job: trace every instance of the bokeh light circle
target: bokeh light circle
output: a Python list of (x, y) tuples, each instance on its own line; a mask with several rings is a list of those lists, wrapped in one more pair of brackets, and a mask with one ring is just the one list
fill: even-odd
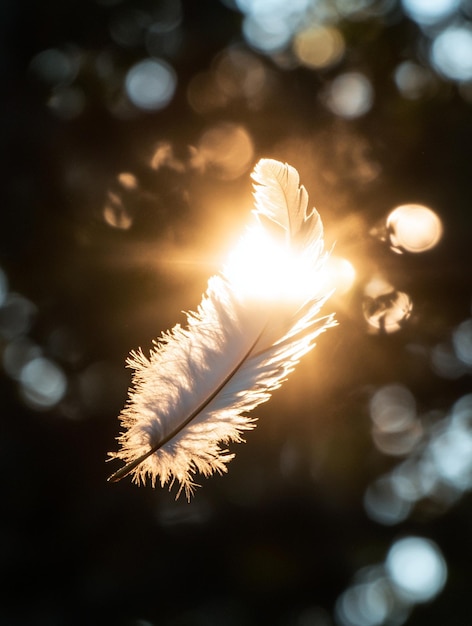
[(172, 67), (164, 61), (153, 59), (146, 59), (135, 64), (127, 73), (125, 83), (126, 92), (130, 100), (137, 108), (149, 111), (155, 110), (159, 110), (167, 106), (172, 99), (176, 90), (177, 80), (176, 74)]
[(442, 480), (459, 491), (462, 491), (470, 488), (472, 480), (472, 435), (469, 428), (466, 428), (462, 425), (454, 423), (439, 429), (432, 439), (429, 449), (430, 454), (437, 472)]
[(412, 100), (416, 100), (426, 95), (432, 91), (434, 84), (431, 73), (427, 69), (416, 63), (409, 61), (404, 61), (395, 69), (394, 76), (395, 83), (398, 89), (401, 93), (403, 97)]
[(414, 397), (410, 390), (404, 386), (399, 384), (391, 384), (383, 387), (376, 391), (372, 397), (370, 403), (370, 412), (372, 421), (382, 430), (389, 432), (396, 432), (410, 425), (416, 419), (416, 402)]
[(78, 59), (75, 55), (56, 48), (51, 48), (42, 51), (33, 58), (30, 63), (30, 69), (40, 80), (51, 85), (61, 85), (70, 84), (76, 77), (79, 67)]
[(444, 587), (447, 577), (447, 566), (444, 558), (438, 547), (433, 541), (419, 537), (411, 536), (399, 540), (393, 544), (387, 556), (386, 567), (390, 577), (401, 595), (408, 601), (415, 602), (425, 602), (435, 597)]
[(344, 54), (345, 46), (343, 38), (339, 30), (333, 27), (317, 26), (313, 26), (297, 33), (294, 39), (293, 46), (294, 52), (301, 63), (310, 68), (318, 69), (331, 66), (340, 60)]
[(453, 344), (455, 353), (459, 360), (467, 366), (472, 368), (472, 318), (469, 318), (458, 325), (453, 334)]
[(386, 223), (387, 230), (392, 248), (398, 252), (406, 251), (416, 253), (427, 251), (435, 247), (441, 238), (443, 230), (441, 221), (437, 214), (429, 208), (425, 206), (417, 204), (408, 204), (397, 207), (388, 215)]
[[(338, 599), (335, 606), (336, 623), (340, 626), (380, 626), (396, 614), (395, 598), (392, 592), (391, 584), (382, 571), (375, 571), (381, 569), (374, 567), (359, 571), (356, 578), (361, 579), (344, 591)], [(392, 620), (392, 624), (399, 623)]]
[(20, 294), (9, 292), (6, 297), (0, 308), (0, 337), (10, 340), (26, 334), (30, 329), (37, 311), (36, 306), (29, 300)]
[(27, 404), (38, 410), (51, 408), (61, 400), (66, 392), (67, 380), (65, 375), (58, 365), (49, 359), (39, 356), (29, 361), (21, 370), (20, 377), (21, 390), (24, 398)]
[(246, 40), (252, 47), (266, 53), (275, 53), (285, 48), (288, 44), (292, 35), (292, 31), (288, 23), (280, 17), (274, 16), (270, 20), (261, 18), (253, 15), (248, 15), (243, 21), (243, 33)]
[(2, 363), (5, 370), (9, 376), (16, 380), (18, 380), (25, 365), (34, 358), (41, 356), (41, 348), (30, 339), (28, 337), (20, 336), (10, 342), (5, 346), (2, 357)]
[(391, 477), (387, 476), (382, 476), (373, 483), (369, 485), (364, 495), (364, 507), (369, 518), (378, 523), (388, 526), (397, 524), (405, 520), (408, 516), (412, 508), (412, 504), (398, 494), (394, 488), (395, 484)]
[(426, 25), (434, 24), (446, 18), (455, 12), (460, 7), (460, 0), (402, 0), (403, 9), (408, 16), (419, 24)]
[(334, 114), (347, 119), (353, 119), (361, 116), (367, 113), (372, 106), (374, 95), (372, 84), (365, 75), (357, 72), (349, 72), (340, 75), (333, 80), (327, 94), (326, 101), (327, 106)]
[(445, 30), (437, 36), (431, 49), (430, 59), (432, 64), (441, 74), (450, 79), (460, 81), (468, 81), (472, 80), (472, 29), (467, 26), (453, 26)]
[(366, 286), (364, 290), (363, 313), (371, 331), (390, 333), (398, 331), (409, 318), (413, 308), (413, 304), (410, 297), (407, 293), (396, 290), (388, 283), (379, 278), (373, 278)]

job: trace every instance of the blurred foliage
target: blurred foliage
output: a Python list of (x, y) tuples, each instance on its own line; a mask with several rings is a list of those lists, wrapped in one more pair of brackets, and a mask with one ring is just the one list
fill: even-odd
[[(3, 578), (0, 625), (229, 626), (380, 626), (384, 624), (469, 624), (472, 488), (470, 376), (472, 367), (470, 170), (472, 138), (471, 3), (380, 0), (347, 1), (199, 0), (43, 0), (37, 3), (4, 0), (0, 6), (2, 96), (0, 121), (4, 152), (0, 221), (0, 335), (3, 411), (0, 440), (3, 486), (0, 546)], [(106, 451), (113, 449), (130, 375), (123, 363), (130, 348), (144, 347), (183, 317), (179, 311), (196, 308), (203, 290), (243, 227), (251, 207), (250, 170), (260, 157), (277, 158), (296, 167), (325, 224), (327, 245), (355, 268), (355, 283), (332, 299), (340, 327), (325, 336), (273, 400), (258, 411), (259, 426), (240, 447), (227, 476), (206, 481), (190, 505), (161, 490), (107, 483)], [(403, 231), (394, 208), (420, 204), (440, 225), (439, 239), (421, 252), (411, 250), (411, 225)], [(398, 580), (400, 537), (418, 537), (414, 547), (439, 575), (420, 588), (422, 572)]]

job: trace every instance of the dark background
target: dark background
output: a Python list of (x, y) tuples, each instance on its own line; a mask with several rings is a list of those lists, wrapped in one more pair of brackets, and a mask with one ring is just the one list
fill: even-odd
[[(319, 69), (303, 66), (288, 44), (279, 51), (258, 50), (243, 38), (243, 10), (214, 0), (171, 2), (44, 0), (32, 3), (3, 0), (0, 6), (3, 164), (0, 207), (0, 264), (5, 278), (0, 311), (0, 347), (2, 351), (0, 463), (2, 476), (0, 527), (0, 625), (226, 626), (274, 625), (309, 626), (398, 624), (467, 626), (471, 621), (472, 513), (470, 467), (462, 487), (440, 479), (402, 515), (369, 515), (364, 504), (365, 491), (406, 459), (421, 456), (457, 401), (470, 391), (471, 364), (457, 359), (457, 327), (471, 316), (471, 91), (467, 83), (439, 73), (427, 56), (435, 36), (450, 23), (470, 23), (467, 4), (428, 29), (406, 15), (396, 2), (364, 2), (362, 10), (341, 12), (332, 2), (330, 23), (342, 34), (346, 50), (337, 63)], [(226, 251), (247, 220), (251, 204), (250, 171), (260, 157), (275, 158), (295, 166), (325, 224), (327, 245), (354, 265), (357, 279), (350, 292), (335, 297), (325, 310), (335, 310), (340, 326), (327, 332), (276, 396), (258, 410), (259, 426), (237, 447), (227, 475), (204, 480), (190, 504), (165, 490), (105, 481), (118, 464), (105, 462), (119, 432), (118, 414), (126, 398), (131, 373), (123, 366), (130, 348), (150, 348), (152, 340), (184, 318), (181, 311), (196, 308), (209, 276), (217, 271)], [(409, 534), (434, 540), (448, 565), (447, 585), (430, 604), (413, 603), (402, 618), (394, 601), (385, 617), (339, 615), (339, 598), (370, 566), (383, 563), (393, 542)], [(416, 401), (420, 437), (407, 453), (386, 454), (373, 435), (368, 402), (377, 389), (394, 382), (408, 387)], [(424, 203), (439, 215), (445, 232), (436, 248), (421, 254), (396, 254), (385, 240), (385, 216), (397, 205), (412, 202)], [(157, 110), (144, 110), (130, 102), (123, 86), (127, 70), (150, 55), (149, 32), (158, 23), (151, 53), (174, 68), (178, 84), (169, 105)], [(366, 320), (364, 287), (378, 273), (411, 298), (414, 310), (395, 333), (372, 332)], [(361, 72), (372, 84), (373, 101), (364, 114), (351, 118), (330, 111), (325, 99), (334, 78), (346, 72)], [(405, 60), (416, 64), (428, 79), (415, 95), (400, 91), (394, 73)], [(28, 387), (25, 366), (40, 354), (44, 377)], [(243, 53), (241, 65), (232, 73), (220, 65), (230, 49)], [(245, 66), (261, 73), (261, 86), (243, 91)], [(208, 88), (199, 107), (191, 96), (199, 75)], [(216, 148), (208, 139), (208, 130), (218, 129)], [(46, 62), (43, 51), (60, 51)], [(65, 388), (55, 399), (53, 383)]]

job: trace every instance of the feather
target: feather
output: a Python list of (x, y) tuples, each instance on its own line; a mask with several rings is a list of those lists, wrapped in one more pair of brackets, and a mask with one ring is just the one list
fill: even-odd
[(269, 400), (272, 392), (279, 387), (304, 354), (312, 348), (317, 336), (335, 323), (333, 315), (318, 317), (320, 309), (330, 294), (322, 277), (326, 255), (323, 251), (323, 230), (321, 220), (315, 209), (308, 213), (308, 196), (295, 169), (273, 160), (261, 159), (253, 171), (255, 207), (252, 224), (222, 271), (209, 279), (207, 290), (196, 312), (187, 313), (187, 327), (176, 326), (157, 341), (147, 357), (141, 350), (131, 353), (126, 364), (135, 371), (128, 401), (120, 416), (123, 431), (118, 438), (120, 450), (109, 455), (126, 463), (108, 479), (114, 483), (131, 473), (137, 485), (150, 479), (152, 486), (179, 483), (177, 498), (183, 489), (189, 499), (195, 487), (194, 474), (199, 473), (205, 476), (227, 472), (227, 464), (234, 456), (225, 446), (230, 442), (241, 442), (243, 433), (254, 428), (256, 419), (246, 415), (260, 404)]

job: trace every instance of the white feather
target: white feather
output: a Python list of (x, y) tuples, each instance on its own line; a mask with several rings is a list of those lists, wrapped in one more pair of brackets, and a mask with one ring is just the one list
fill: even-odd
[[(253, 172), (255, 182), (255, 221), (243, 244), (245, 261), (261, 282), (255, 289), (245, 288), (251, 276), (241, 276), (235, 259), (218, 275), (211, 277), (197, 312), (187, 314), (187, 328), (177, 325), (157, 342), (147, 358), (141, 351), (131, 353), (127, 364), (135, 370), (128, 402), (120, 416), (124, 430), (118, 439), (122, 447), (109, 456), (123, 460), (126, 464), (108, 479), (115, 482), (132, 472), (134, 483), (145, 483), (148, 477), (153, 486), (179, 483), (178, 496), (183, 488), (189, 498), (195, 486), (193, 478), (197, 472), (206, 476), (227, 471), (226, 464), (235, 456), (226, 449), (225, 443), (242, 441), (242, 433), (255, 427), (255, 419), (246, 414), (270, 398), (271, 392), (279, 387), (303, 355), (311, 349), (317, 336), (335, 323), (332, 315), (317, 319), (320, 308), (329, 295), (321, 286), (324, 261), (322, 222), (316, 210), (307, 214), (308, 196), (295, 169), (273, 160), (262, 159)], [(265, 235), (275, 242), (271, 258), (261, 257), (256, 238)], [(271, 278), (276, 288), (271, 294), (263, 291)], [(304, 285), (302, 289), (292, 289), (295, 283)], [(293, 267), (285, 258), (295, 260)]]

